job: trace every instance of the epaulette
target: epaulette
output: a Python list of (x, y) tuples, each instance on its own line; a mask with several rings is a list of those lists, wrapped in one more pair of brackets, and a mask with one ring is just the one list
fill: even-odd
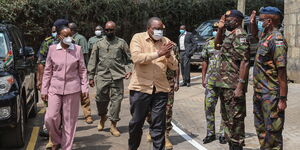
[(45, 41), (46, 41), (50, 40), (54, 37), (50, 36), (46, 38), (45, 37)]

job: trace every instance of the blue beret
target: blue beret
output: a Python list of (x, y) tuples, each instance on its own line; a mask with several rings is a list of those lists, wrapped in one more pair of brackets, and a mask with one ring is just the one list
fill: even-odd
[(260, 10), (260, 14), (271, 14), (280, 15), (281, 17), (282, 13), (278, 8), (269, 6), (267, 7), (261, 8)]
[(64, 19), (57, 19), (54, 23), (53, 25), (57, 28), (59, 28), (63, 26), (68, 26), (69, 22), (68, 20)]
[(241, 11), (235, 10), (230, 10), (226, 12), (225, 17), (234, 17), (242, 19), (244, 19), (244, 17), (243, 13), (239, 12)]

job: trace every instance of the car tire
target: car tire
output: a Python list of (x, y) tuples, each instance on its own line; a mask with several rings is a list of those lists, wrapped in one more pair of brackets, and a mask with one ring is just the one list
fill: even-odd
[(33, 118), (36, 117), (36, 116), (38, 112), (38, 106), (37, 108), (38, 98), (39, 98), (38, 95), (38, 89), (37, 91), (36, 86), (34, 87), (35, 89), (34, 90), (34, 94), (33, 99), (34, 97), (34, 103), (29, 115), (29, 118)]
[[(19, 113), (20, 119), (15, 128), (12, 128), (8, 130), (6, 136), (5, 134), (5, 138), (2, 138), (2, 142), (6, 144), (2, 146), (9, 147), (20, 147), (24, 146), (25, 142), (25, 125), (24, 110), (23, 103), (20, 101), (22, 100), (17, 100), (21, 102), (19, 107), (20, 111), (20, 115)], [(19, 99), (19, 97), (17, 98)]]

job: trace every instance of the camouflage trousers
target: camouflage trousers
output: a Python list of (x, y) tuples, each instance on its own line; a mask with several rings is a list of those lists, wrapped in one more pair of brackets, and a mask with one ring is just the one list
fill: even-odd
[(241, 97), (237, 98), (234, 97), (234, 89), (224, 88), (220, 88), (221, 109), (222, 118), (224, 122), (224, 127), (225, 137), (227, 141), (228, 142), (232, 144), (237, 145), (244, 146), (245, 133), (245, 129), (244, 120), (246, 116), (246, 102), (245, 95)]
[(284, 111), (278, 111), (278, 104), (279, 100), (278, 98), (278, 94), (274, 93), (273, 95), (272, 93), (268, 94), (254, 93), (253, 102), (253, 107), (255, 126), (259, 141), (261, 147), (259, 148), (262, 150), (282, 150), (283, 148), (283, 139), (282, 134), (284, 123)]
[[(216, 135), (215, 130), (215, 110), (218, 100), (218, 99), (220, 96), (220, 91), (221, 89), (217, 87), (215, 87), (211, 85), (207, 85), (206, 87), (205, 94), (205, 111), (207, 126), (207, 136), (209, 136)], [(219, 132), (220, 136), (224, 136), (224, 122), (222, 118), (221, 121), (220, 128)]]
[[(166, 107), (166, 134), (168, 137), (170, 130), (171, 132), (172, 127), (173, 127), (171, 123), (172, 119), (173, 111), (172, 111), (174, 100), (174, 96), (175, 92), (173, 90), (168, 93), (168, 99)], [(173, 79), (168, 79), (170, 86), (171, 89), (174, 89), (175, 84), (175, 80)], [(150, 111), (146, 119), (149, 124), (151, 124), (151, 114)]]

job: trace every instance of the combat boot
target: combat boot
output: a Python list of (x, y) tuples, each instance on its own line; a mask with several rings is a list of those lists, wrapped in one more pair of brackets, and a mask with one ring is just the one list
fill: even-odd
[(104, 115), (105, 116), (101, 116), (101, 118), (97, 128), (98, 128), (98, 131), (102, 131), (104, 128), (105, 122), (107, 119), (108, 118)]
[(165, 149), (168, 150), (172, 150), (173, 148), (173, 146), (170, 140), (169, 141), (169, 136), (166, 136), (165, 139)]
[(117, 122), (115, 122), (111, 121), (111, 124), (110, 131), (113, 136), (118, 137), (120, 136), (120, 133), (116, 126)]

